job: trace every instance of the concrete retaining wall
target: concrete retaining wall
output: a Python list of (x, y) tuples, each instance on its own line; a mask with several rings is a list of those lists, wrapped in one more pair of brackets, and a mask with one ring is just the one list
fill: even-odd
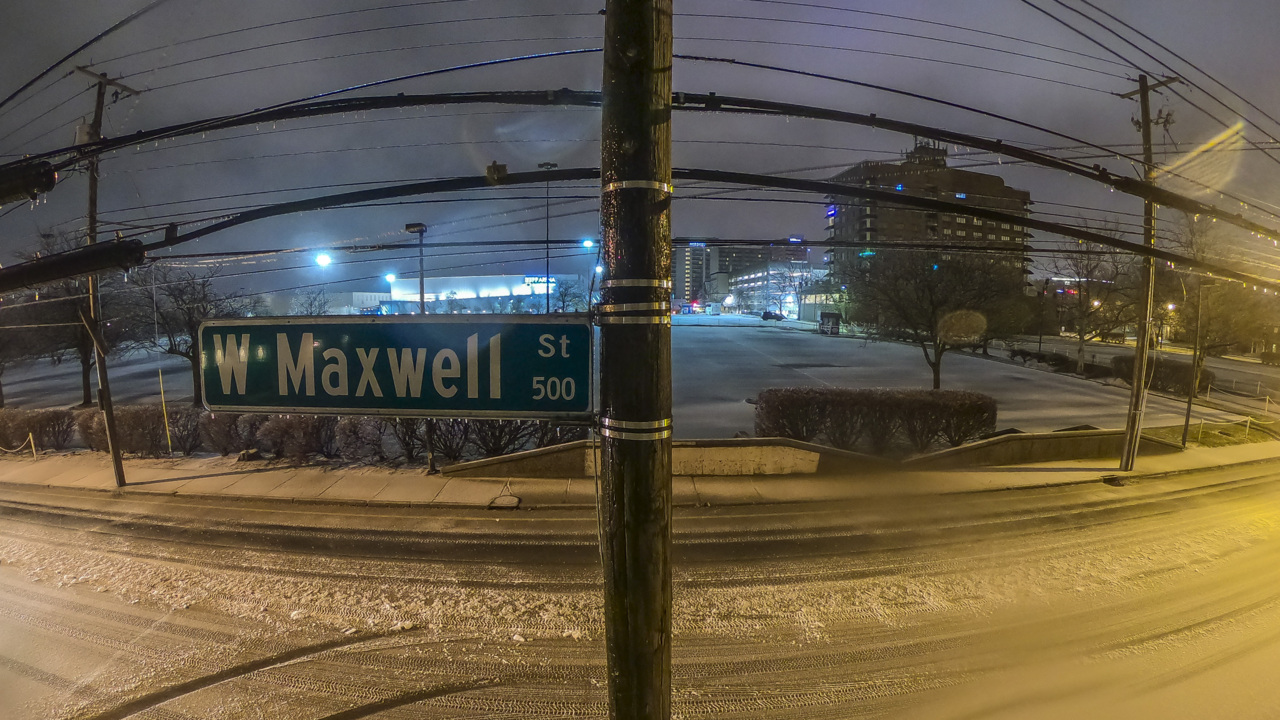
[[(855, 473), (859, 470), (880, 469), (897, 463), (813, 444), (778, 438), (746, 438), (718, 440), (675, 441), (672, 450), (673, 475), (690, 476), (732, 476)], [(585, 440), (561, 445), (448, 466), (443, 473), (459, 477), (575, 478), (592, 477), (596, 474), (594, 442)]]
[[(1100, 458), (1120, 458), (1124, 441), (1124, 430), (1086, 430), (1004, 435), (909, 459), (903, 465), (910, 469), (923, 469), (1011, 465), (1064, 460)], [(1163, 454), (1182, 451), (1179, 445), (1144, 436), (1139, 443), (1139, 455)]]

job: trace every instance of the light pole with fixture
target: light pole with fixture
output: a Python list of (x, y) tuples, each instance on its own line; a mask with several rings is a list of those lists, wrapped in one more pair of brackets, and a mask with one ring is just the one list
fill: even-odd
[(384, 276), (384, 279), (388, 282), (389, 298), (387, 307), (394, 315), (394, 283), (396, 279), (396, 275), (393, 273), (389, 273)]
[[(545, 227), (545, 255), (544, 284), (546, 299), (546, 313), (550, 315), (551, 307), (551, 295), (550, 255), (549, 232), (549, 178), (546, 182)], [(559, 164), (552, 162), (543, 162), (538, 165), (539, 169), (549, 170), (553, 170), (557, 168)]]
[(426, 230), (426, 226), (421, 223), (411, 223), (405, 225), (405, 231), (411, 233), (416, 233), (418, 237), (419, 292), (419, 296), (420, 314), (426, 315), (425, 302), (424, 254), (424, 239)]

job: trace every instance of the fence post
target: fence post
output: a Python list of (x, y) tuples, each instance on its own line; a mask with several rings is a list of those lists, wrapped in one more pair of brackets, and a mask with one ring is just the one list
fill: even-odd
[(1251, 426), (1251, 416), (1246, 416), (1245, 431), (1245, 439), (1247, 443)]
[(1197, 443), (1201, 443), (1202, 439), (1205, 422), (1203, 416), (1200, 421), (1197, 438)]
[(33, 456), (33, 460), (38, 460), (38, 459), (33, 433), (29, 433), (29, 440)]
[(162, 408), (162, 414), (165, 424), (169, 455), (172, 456), (172, 441), (169, 421), (167, 415), (167, 408), (164, 391), (162, 368), (157, 368), (159, 377), (159, 385)]

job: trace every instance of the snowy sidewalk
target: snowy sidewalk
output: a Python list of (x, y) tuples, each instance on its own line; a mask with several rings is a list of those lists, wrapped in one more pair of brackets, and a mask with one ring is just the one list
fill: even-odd
[[(562, 478), (550, 479), (453, 477), (447, 474), (427, 474), (420, 468), (393, 468), (362, 466), (293, 466), (264, 462), (247, 463), (224, 457), (126, 460), (127, 486), (118, 492), (227, 498), (260, 498), (294, 502), (375, 505), (485, 507), (501, 495), (518, 496), (522, 507), (592, 508), (597, 500), (593, 478)], [(877, 470), (845, 475), (674, 476), (673, 497), (675, 506), (715, 506), (826, 501), (987, 491), (1095, 482), (1118, 476), (1142, 477), (1280, 460), (1280, 441), (1216, 448), (1195, 448), (1179, 453), (1139, 457), (1135, 472), (1119, 473), (1117, 459), (1062, 461), (1027, 465), (928, 471)], [(78, 452), (32, 457), (11, 456), (0, 459), (0, 484), (117, 492), (108, 457), (100, 453)]]

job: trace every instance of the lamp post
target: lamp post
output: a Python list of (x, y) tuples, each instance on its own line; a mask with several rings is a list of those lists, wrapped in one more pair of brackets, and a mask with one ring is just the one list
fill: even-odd
[(393, 273), (389, 273), (384, 276), (384, 278), (388, 283), (388, 291), (389, 299), (386, 308), (394, 314), (394, 283), (396, 279), (396, 275)]
[(424, 253), (424, 239), (426, 230), (426, 226), (421, 223), (411, 223), (405, 225), (405, 231), (411, 233), (417, 233), (418, 239), (419, 298), (420, 314), (426, 315), (425, 302)]
[[(545, 222), (545, 259), (544, 284), (546, 299), (546, 313), (550, 314), (551, 295), (550, 256), (549, 231), (549, 179), (546, 183)], [(552, 162), (543, 162), (538, 165), (539, 169), (552, 170), (557, 168), (559, 164)]]

